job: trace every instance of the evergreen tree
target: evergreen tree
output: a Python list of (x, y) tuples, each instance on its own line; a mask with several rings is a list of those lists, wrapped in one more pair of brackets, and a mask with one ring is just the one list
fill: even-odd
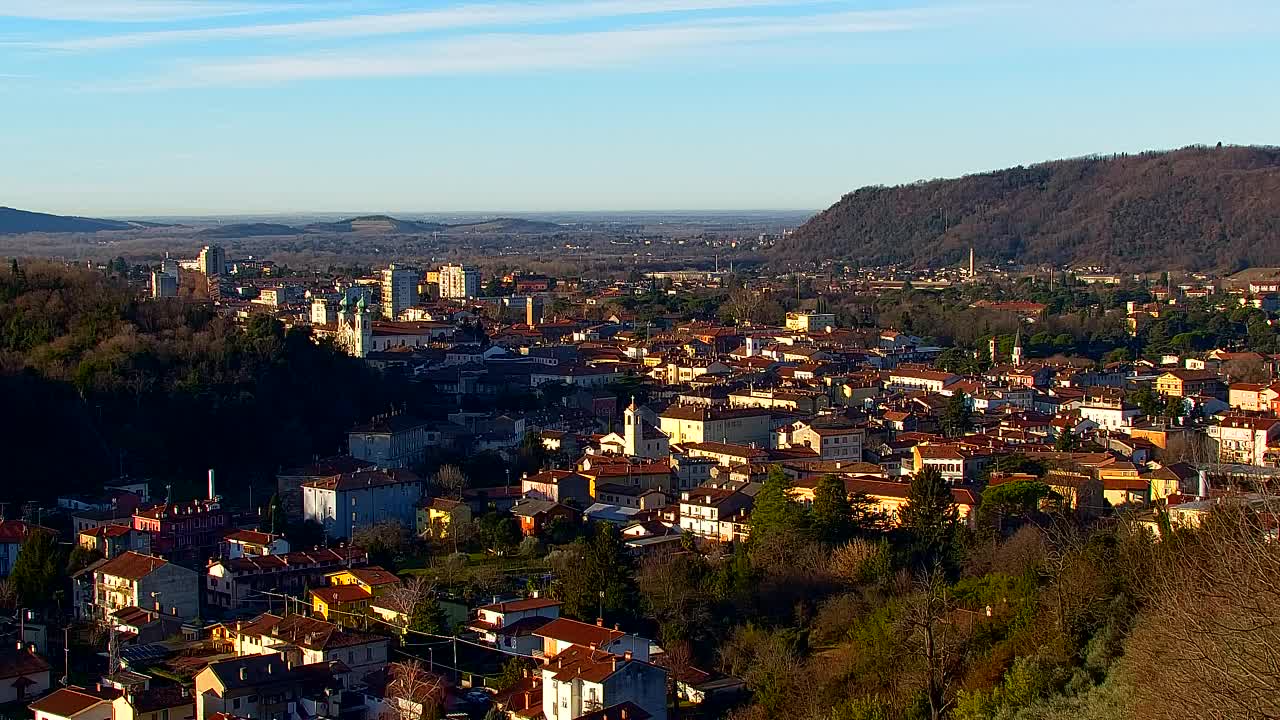
[(10, 583), (23, 606), (30, 608), (47, 608), (54, 605), (65, 578), (65, 560), (54, 533), (36, 529), (22, 542), (19, 554), (10, 576)]
[(609, 523), (597, 523), (589, 537), (577, 539), (573, 547), (580, 559), (570, 565), (560, 578), (560, 593), (566, 614), (584, 620), (596, 618), (601, 612), (608, 617), (629, 616), (637, 606), (633, 576), (633, 560), (617, 529)]
[(447, 632), (447, 618), (435, 592), (428, 592), (415, 604), (409, 619), (409, 629), (416, 632), (432, 634), (443, 634)]
[(835, 475), (828, 474), (821, 479), (816, 487), (811, 512), (812, 529), (816, 538), (824, 542), (835, 544), (843, 542), (853, 535), (854, 527), (852, 506), (843, 480)]
[(288, 528), (288, 518), (281, 499), (277, 493), (271, 497), (268, 508), (268, 524), (267, 531), (273, 534), (284, 534)]
[(754, 500), (754, 504), (751, 514), (751, 539), (755, 541), (776, 532), (802, 529), (805, 525), (804, 510), (791, 494), (793, 483), (777, 465), (770, 468), (768, 476)]
[(955, 392), (949, 400), (942, 419), (943, 432), (949, 437), (960, 437), (967, 433), (973, 427), (972, 419), (966, 395), (962, 392)]
[(953, 539), (958, 519), (958, 512), (952, 501), (951, 490), (939, 471), (931, 467), (926, 467), (913, 476), (907, 499), (900, 512), (901, 525), (911, 540), (913, 561), (927, 565), (947, 555)]
[(1079, 443), (1078, 439), (1074, 433), (1068, 428), (1063, 428), (1055, 440), (1055, 450), (1059, 452), (1073, 452), (1078, 449)]

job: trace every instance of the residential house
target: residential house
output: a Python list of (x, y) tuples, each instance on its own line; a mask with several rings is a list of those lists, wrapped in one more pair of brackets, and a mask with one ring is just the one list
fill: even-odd
[(324, 584), (329, 573), (348, 567), (365, 567), (368, 563), (368, 553), (361, 548), (348, 546), (334, 549), (323, 548), (306, 551), (296, 551), (281, 555), (245, 556), (234, 559), (213, 561), (206, 569), (205, 600), (208, 607), (226, 609), (261, 608), (269, 606), (271, 598), (263, 593), (268, 592), (299, 596), (312, 587)]
[(1227, 415), (1216, 425), (1212, 425), (1207, 428), (1207, 434), (1216, 443), (1219, 462), (1232, 464), (1259, 465), (1267, 464), (1264, 459), (1268, 446), (1274, 443), (1280, 436), (1280, 419), (1272, 417), (1259, 417), (1239, 415)]
[(224, 549), (222, 557), (233, 559), (244, 557), (257, 557), (273, 555), (284, 555), (290, 553), (290, 546), (288, 541), (280, 535), (249, 530), (236, 530), (224, 536), (223, 541)]
[(1087, 516), (1094, 516), (1102, 511), (1104, 499), (1104, 490), (1102, 482), (1088, 474), (1063, 470), (1052, 469), (1047, 472), (1043, 480), (1062, 500), (1063, 508)]
[(417, 507), (422, 495), (422, 481), (412, 472), (402, 469), (380, 469), (355, 472), (303, 483), (303, 519), (321, 523), (328, 538), (350, 538), (356, 530), (389, 521), (397, 522), (408, 529), (416, 525)]
[[(893, 481), (865, 475), (842, 474), (838, 475), (844, 483), (847, 492), (850, 496), (857, 495), (866, 497), (875, 503), (875, 510), (883, 515), (891, 526), (898, 524), (901, 510), (906, 503), (910, 493), (910, 482)], [(976, 520), (977, 499), (971, 489), (962, 487), (951, 487), (952, 505), (956, 508), (958, 520), (971, 526)], [(811, 505), (821, 476), (815, 475), (796, 481), (791, 496), (804, 505)]]
[(549, 500), (527, 499), (517, 503), (512, 507), (511, 512), (519, 521), (522, 533), (526, 536), (533, 536), (539, 534), (547, 524), (557, 517), (567, 520), (577, 519), (577, 512), (569, 507)]
[(547, 500), (558, 503), (572, 501), (582, 504), (588, 503), (592, 499), (591, 480), (587, 477), (576, 472), (563, 470), (546, 470), (531, 476), (526, 474), (521, 480), (521, 491), (526, 498)]
[(33, 530), (40, 530), (21, 521), (0, 520), (0, 578), (8, 577), (15, 565), (22, 546)]
[(535, 596), (526, 599), (494, 603), (477, 609), (475, 618), (468, 623), (467, 629), (477, 633), (480, 641), (510, 653), (531, 656), (543, 649), (544, 639), (533, 634), (548, 623), (560, 617), (561, 602)]
[(1081, 405), (1079, 411), (1081, 418), (1096, 423), (1098, 427), (1108, 430), (1116, 430), (1132, 427), (1137, 419), (1142, 416), (1141, 410), (1135, 405), (1127, 403), (1122, 391), (1106, 392), (1099, 388), (1098, 392), (1090, 391)]
[(808, 448), (816, 452), (822, 460), (832, 460), (861, 462), (866, 430), (846, 423), (814, 422), (800, 421), (784, 428), (779, 431), (778, 447), (794, 448), (799, 447)]
[(620, 655), (627, 653), (638, 659), (647, 661), (649, 657), (650, 640), (620, 631), (619, 626), (607, 627), (599, 618), (595, 624), (585, 623), (571, 619), (560, 617), (544, 625), (533, 633), (543, 641), (540, 656), (552, 659), (572, 646), (582, 646)]
[(887, 383), (890, 388), (923, 390), (934, 393), (940, 393), (944, 388), (960, 379), (959, 377), (949, 372), (933, 370), (909, 369), (897, 369), (890, 372)]
[(84, 529), (77, 535), (77, 544), (87, 550), (100, 552), (104, 558), (110, 559), (130, 551), (150, 555), (150, 533), (137, 530), (128, 525), (108, 524)]
[(288, 517), (300, 517), (303, 512), (303, 484), (309, 482), (357, 472), (375, 467), (373, 462), (357, 459), (347, 455), (339, 455), (317, 460), (309, 465), (284, 471), (277, 476), (277, 492)]
[(32, 712), (35, 720), (112, 720), (112, 699), (99, 694), (94, 694), (83, 688), (64, 687), (60, 688), (27, 706)]
[(368, 673), (383, 669), (389, 660), (390, 639), (384, 635), (372, 634), (342, 627), (337, 624), (299, 614), (280, 615), (267, 613), (246, 622), (237, 622), (232, 626), (224, 626), (225, 641), (231, 644), (237, 656), (280, 655), (294, 665), (309, 665), (339, 661), (352, 671), (354, 678), (362, 678)]
[(154, 607), (157, 603), (171, 614), (188, 621), (200, 615), (200, 575), (194, 571), (158, 557), (126, 552), (117, 557), (106, 561), (93, 570), (93, 591), (90, 608), (82, 609), (86, 617), (101, 619), (118, 610), (129, 607)]
[(150, 534), (150, 550), (152, 554), (189, 567), (202, 567), (208, 558), (218, 556), (220, 541), (230, 527), (230, 513), (223, 509), (216, 498), (195, 500), (184, 503), (164, 503), (151, 508), (136, 511), (133, 517), (132, 528)]
[(325, 576), (329, 586), (310, 590), (312, 613), (326, 620), (347, 627), (367, 627), (368, 621), (366, 615), (372, 599), (401, 585), (400, 579), (392, 573), (378, 566), (369, 566), (362, 568), (353, 568), (330, 573)]
[(234, 718), (248, 720), (275, 720), (279, 718), (318, 717), (335, 718), (341, 716), (342, 689), (346, 686), (349, 674), (342, 664), (292, 665), (278, 655), (258, 655), (242, 657), (211, 663), (195, 676), (196, 720), (213, 720), (217, 718)]
[(754, 504), (751, 496), (739, 490), (719, 487), (704, 486), (681, 492), (679, 524), (682, 531), (701, 538), (730, 542), (736, 539), (733, 533), (733, 527), (731, 519), (743, 511), (749, 511)]
[(25, 645), (21, 648), (12, 647), (0, 652), (0, 704), (24, 702), (29, 699), (41, 696), (51, 688), (51, 665), (36, 653), (34, 645)]
[(348, 434), (348, 442), (351, 458), (373, 464), (380, 468), (406, 468), (422, 463), (428, 448), (440, 445), (440, 433), (428, 423), (413, 416), (401, 413), (394, 413), (376, 417), (369, 422), (352, 428)]
[(546, 720), (576, 720), (582, 718), (593, 720), (630, 720), (632, 714), (626, 709), (634, 707), (646, 714), (640, 716), (654, 720), (667, 720), (667, 673), (665, 669), (638, 659), (631, 653), (615, 654), (590, 646), (574, 644), (549, 659), (542, 667), (542, 713)]
[(1235, 382), (1228, 385), (1228, 404), (1232, 409), (1248, 412), (1263, 412), (1271, 410), (1273, 401), (1280, 397), (1280, 387), (1254, 383)]
[(749, 389), (732, 392), (728, 396), (729, 407), (742, 408), (762, 408), (809, 414), (815, 414), (829, 407), (830, 403), (829, 397), (819, 391), (789, 389)]
[(1202, 395), (1215, 396), (1219, 394), (1220, 381), (1216, 371), (1204, 370), (1172, 369), (1164, 372), (1155, 379), (1154, 389), (1160, 394), (1169, 397), (1188, 397)]
[(666, 494), (660, 490), (643, 488), (615, 483), (603, 483), (595, 487), (595, 498), (598, 503), (642, 510), (650, 510), (664, 507), (667, 503)]
[(727, 409), (701, 407), (690, 405), (671, 405), (659, 416), (660, 428), (669, 438), (672, 444), (715, 442), (767, 446), (770, 439), (772, 417), (769, 411), (756, 408), (745, 408)]
[(195, 715), (195, 699), (191, 690), (180, 685), (167, 685), (151, 688), (129, 688), (112, 701), (112, 720), (193, 720)]
[(471, 522), (472, 516), (471, 506), (464, 502), (447, 498), (437, 497), (430, 500), (418, 508), (416, 530), (419, 536), (440, 539), (448, 538), (455, 529)]

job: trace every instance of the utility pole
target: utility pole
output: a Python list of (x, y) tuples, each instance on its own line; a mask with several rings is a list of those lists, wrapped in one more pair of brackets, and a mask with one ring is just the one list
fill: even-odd
[(69, 626), (64, 627), (64, 675), (62, 679), (62, 683), (64, 687), (69, 686)]

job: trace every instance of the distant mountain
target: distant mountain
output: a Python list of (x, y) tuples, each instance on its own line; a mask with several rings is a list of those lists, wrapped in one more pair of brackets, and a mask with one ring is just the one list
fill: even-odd
[(1236, 270), (1247, 266), (1272, 265), (1280, 254), (1280, 147), (1192, 147), (1174, 151), (1066, 160), (894, 187), (866, 187), (853, 192), (810, 220), (771, 249), (774, 261), (790, 264), (833, 259), (864, 266), (902, 263), (917, 266), (957, 265), (966, 261), (971, 246), (981, 262), (1012, 260), (1059, 265), (1098, 265), (1127, 270), (1204, 269)]
[(0, 207), (0, 235), (32, 233), (64, 233), (81, 232), (88, 233), (102, 231), (142, 229), (161, 226), (155, 223), (111, 220), (56, 215), (19, 210), (7, 207)]
[(305, 229), (311, 232), (400, 234), (427, 233), (444, 231), (449, 228), (445, 224), (415, 221), (407, 221), (384, 215), (372, 215), (352, 218), (336, 222), (309, 224)]
[(492, 220), (470, 223), (457, 224), (449, 226), (450, 231), (466, 232), (491, 233), (505, 232), (510, 233), (546, 233), (563, 231), (564, 227), (556, 223), (515, 218), (497, 218)]
[(304, 230), (287, 225), (268, 223), (238, 223), (211, 227), (201, 230), (194, 235), (199, 238), (216, 239), (229, 239), (268, 236), (289, 236), (305, 234)]

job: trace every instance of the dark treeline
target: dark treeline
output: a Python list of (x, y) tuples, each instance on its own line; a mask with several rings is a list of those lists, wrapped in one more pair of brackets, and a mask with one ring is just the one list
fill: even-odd
[(14, 481), (0, 486), (0, 501), (48, 500), (58, 493), (89, 490), (120, 474), (152, 480), (154, 490), (172, 482), (176, 498), (199, 489), (207, 468), (218, 469), (224, 494), (242, 496), (253, 482), (266, 501), (273, 483), (257, 484), (272, 478), (279, 467), (307, 461), (312, 455), (338, 452), (351, 425), (412, 396), (407, 389), (390, 387), (389, 382), (326, 343), (316, 344), (305, 330), (284, 331), (278, 321), (256, 318), (244, 331), (214, 314), (209, 306), (191, 302), (140, 302), (122, 279), (95, 272), (39, 263), (15, 264), (0, 270), (0, 425)]
[(983, 260), (1061, 264), (1087, 264), (1137, 270), (1186, 269), (1234, 269), (1271, 264), (1280, 247), (1280, 149), (1247, 147), (1189, 148), (1171, 152), (1069, 160), (894, 187), (865, 187), (847, 195), (775, 248), (775, 259), (795, 264), (831, 257), (871, 266), (899, 263), (934, 266), (961, 263), (972, 246)]

